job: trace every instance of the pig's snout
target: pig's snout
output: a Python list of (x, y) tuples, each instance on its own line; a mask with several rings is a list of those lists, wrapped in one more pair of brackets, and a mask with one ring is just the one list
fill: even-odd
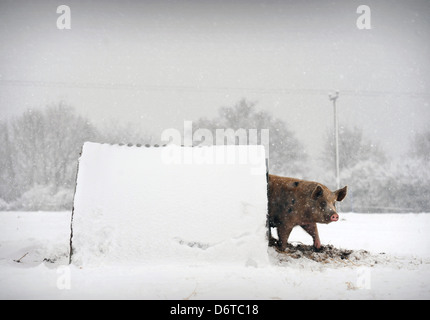
[(333, 222), (335, 222), (339, 220), (339, 215), (337, 213), (333, 213), (335, 214), (331, 215), (330, 220)]

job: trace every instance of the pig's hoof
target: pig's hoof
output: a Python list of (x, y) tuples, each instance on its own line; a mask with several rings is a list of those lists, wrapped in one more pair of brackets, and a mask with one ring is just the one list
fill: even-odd
[(269, 241), (269, 247), (277, 247), (279, 246), (279, 242), (278, 240), (274, 238), (270, 238)]
[(270, 238), (269, 241), (269, 246), (272, 247), (277, 247), (278, 245), (278, 240), (274, 238)]
[(321, 246), (317, 247), (313, 246), (313, 251), (316, 252), (320, 252), (324, 250), (323, 246)]

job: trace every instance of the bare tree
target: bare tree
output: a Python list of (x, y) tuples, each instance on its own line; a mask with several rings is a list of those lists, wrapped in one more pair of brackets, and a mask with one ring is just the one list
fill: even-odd
[(428, 132), (417, 133), (413, 138), (411, 142), (411, 148), (410, 152), (412, 157), (418, 159), (420, 159), (429, 164), (430, 160), (430, 131), (426, 131)]
[[(305, 164), (307, 157), (303, 146), (292, 131), (288, 127), (286, 122), (273, 116), (268, 111), (256, 111), (256, 103), (241, 99), (238, 103), (231, 107), (223, 107), (219, 109), (218, 116), (213, 119), (202, 118), (193, 123), (193, 130), (203, 129), (207, 129), (211, 131), (214, 137), (216, 129), (231, 129), (236, 130), (243, 129), (247, 130), (252, 129), (256, 129), (260, 131), (263, 129), (269, 129), (269, 164), (270, 172), (275, 174), (295, 176), (299, 176), (306, 172)], [(249, 141), (244, 142), (240, 141), (234, 141), (233, 144), (247, 144)], [(227, 141), (227, 143), (232, 143), (232, 141)], [(261, 143), (260, 139), (256, 142)]]
[(76, 114), (74, 109), (62, 103), (58, 105), (50, 107), (45, 110), (43, 128), (41, 134), (44, 158), (44, 166), (43, 170), (49, 180), (44, 182), (53, 184), (57, 189), (62, 186), (70, 187), (74, 184), (75, 176), (76, 162), (84, 141), (93, 140), (97, 137), (97, 131), (88, 120)]
[(2, 122), (0, 128), (0, 140), (3, 146), (0, 152), (0, 161), (2, 166), (0, 188), (1, 192), (0, 197), (8, 201), (15, 200), (32, 188), (39, 187), (40, 190), (49, 190), (53, 194), (57, 193), (60, 188), (66, 188), (73, 192), (77, 162), (83, 143), (88, 140), (93, 140), (97, 138), (97, 130), (84, 118), (76, 114), (73, 108), (63, 103), (59, 103), (42, 110), (28, 110), (19, 117), (12, 120), (9, 126)]
[[(339, 163), (341, 171), (345, 169), (354, 167), (356, 165), (361, 161), (369, 161), (367, 160), (375, 161), (379, 163), (385, 163), (387, 159), (383, 150), (377, 143), (365, 137), (361, 128), (355, 127), (351, 128), (341, 127), (339, 131)], [(332, 132), (327, 132), (324, 149), (321, 159), (322, 166), (326, 169), (331, 171), (334, 168), (335, 156), (333, 136)]]
[(119, 144), (121, 143), (126, 144), (130, 143), (135, 144), (151, 144), (155, 142), (153, 137), (146, 129), (141, 123), (135, 122), (131, 122), (123, 124), (116, 121), (111, 121), (104, 124), (99, 131), (99, 135), (96, 141), (103, 143)]
[[(361, 128), (355, 127), (351, 128), (341, 127), (339, 134), (339, 151), (340, 179), (342, 185), (348, 185), (348, 196), (342, 204), (342, 210), (347, 211), (355, 211), (374, 212), (383, 211), (390, 206), (389, 194), (385, 188), (387, 182), (391, 175), (387, 166), (387, 160), (384, 152), (378, 144), (365, 137)], [(326, 140), (320, 161), (321, 161), (321, 167), (326, 171), (325, 178), (328, 186), (335, 187), (334, 171), (335, 155), (332, 132), (327, 132)]]
[(7, 122), (2, 122), (0, 125), (0, 143), (2, 147), (0, 149), (0, 198), (6, 201), (10, 201), (14, 199), (18, 196), (18, 190), (16, 180), (15, 169), (13, 163), (13, 154), (12, 143), (10, 139), (9, 126)]

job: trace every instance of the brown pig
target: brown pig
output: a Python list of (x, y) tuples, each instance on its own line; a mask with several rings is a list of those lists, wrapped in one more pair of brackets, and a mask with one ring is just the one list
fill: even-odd
[[(332, 192), (325, 186), (316, 182), (272, 175), (268, 175), (268, 213), (269, 241), (270, 245), (277, 245), (279, 250), (284, 251), (287, 246), (287, 241), (292, 230), (296, 226), (301, 226), (306, 232), (312, 236), (315, 249), (319, 249), (321, 246), (316, 223), (323, 223), (327, 224), (333, 222), (338, 221), (339, 217), (336, 211), (335, 202), (343, 200), (347, 193), (347, 187)], [(278, 237), (277, 241), (271, 237), (270, 228), (277, 228)]]

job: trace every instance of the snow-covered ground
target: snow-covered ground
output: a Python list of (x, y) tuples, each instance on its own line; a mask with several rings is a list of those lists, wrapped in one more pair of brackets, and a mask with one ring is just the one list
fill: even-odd
[[(75, 299), (96, 298), (143, 299), (430, 299), (430, 214), (362, 214), (342, 213), (340, 222), (328, 225), (319, 225), (320, 235), (323, 245), (330, 244), (338, 248), (353, 249), (353, 253), (346, 259), (333, 258), (320, 263), (306, 258), (294, 259), (268, 249), (270, 264), (265, 266), (217, 264), (213, 265), (176, 264), (174, 260), (160, 265), (145, 265), (131, 261), (127, 264), (107, 264), (84, 266), (68, 265), (71, 212), (0, 212), (0, 299)], [(295, 228), (289, 241), (311, 244), (311, 238), (299, 229)]]

